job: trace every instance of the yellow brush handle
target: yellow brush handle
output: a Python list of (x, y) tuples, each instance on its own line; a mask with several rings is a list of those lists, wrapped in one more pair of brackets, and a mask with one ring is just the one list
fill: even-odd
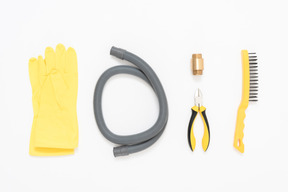
[(244, 153), (244, 146), (243, 142), (244, 132), (243, 133), (244, 127), (244, 120), (246, 116), (245, 112), (246, 108), (242, 106), (239, 106), (238, 111), (237, 119), (236, 123), (236, 127), (234, 139), (234, 147), (239, 151), (242, 153)]
[(249, 101), (250, 78), (249, 63), (249, 59), (248, 52), (247, 50), (243, 50), (241, 51), (242, 59), (242, 97), (240, 105), (238, 109), (236, 124), (235, 134), (234, 139), (234, 144), (233, 144), (236, 149), (242, 153), (244, 153), (244, 146), (243, 142), (244, 132), (243, 134), (244, 127), (245, 111), (247, 109)]

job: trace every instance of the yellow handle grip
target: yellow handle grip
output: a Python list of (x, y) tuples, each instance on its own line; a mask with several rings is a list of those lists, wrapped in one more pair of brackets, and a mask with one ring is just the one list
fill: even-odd
[(234, 143), (233, 145), (239, 152), (244, 153), (244, 146), (243, 142), (244, 132), (243, 133), (244, 127), (244, 120), (246, 116), (245, 111), (247, 109), (249, 101), (250, 78), (249, 61), (248, 50), (243, 50), (241, 51), (242, 61), (242, 97), (240, 105), (238, 109), (237, 115), (236, 126), (235, 130)]
[(193, 106), (195, 107), (192, 107), (192, 114), (189, 122), (188, 129), (188, 142), (190, 147), (193, 152), (194, 150), (196, 145), (196, 141), (193, 130), (194, 126), (194, 122), (198, 112), (198, 110), (197, 106)]
[(234, 140), (234, 146), (239, 152), (244, 153), (244, 146), (243, 141), (244, 133), (243, 131), (245, 126), (244, 121), (244, 120), (246, 116), (245, 111), (247, 107), (241, 106), (239, 106), (237, 116), (236, 126)]
[(210, 141), (210, 130), (208, 120), (206, 114), (206, 108), (202, 106), (201, 105), (200, 111), (201, 117), (203, 121), (204, 127), (204, 134), (202, 140), (202, 147), (205, 152), (208, 149)]

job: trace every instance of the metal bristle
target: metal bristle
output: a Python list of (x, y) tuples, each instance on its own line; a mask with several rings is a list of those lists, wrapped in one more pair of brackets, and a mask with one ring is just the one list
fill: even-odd
[(249, 55), (249, 61), (250, 79), (250, 84), (249, 97), (249, 101), (254, 102), (258, 101), (258, 65), (256, 53), (248, 53)]

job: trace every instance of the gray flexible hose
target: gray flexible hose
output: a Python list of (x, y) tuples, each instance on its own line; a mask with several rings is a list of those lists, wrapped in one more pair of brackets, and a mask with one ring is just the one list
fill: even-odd
[[(137, 56), (125, 50), (115, 47), (111, 47), (110, 54), (120, 59), (128, 61), (138, 67), (127, 66), (123, 65), (110, 68), (103, 73), (99, 79), (96, 85), (94, 95), (94, 113), (97, 124), (100, 131), (106, 139), (122, 146), (114, 147), (113, 152), (115, 157), (127, 155), (141, 151), (149, 147), (153, 144), (159, 139), (163, 132), (167, 123), (168, 117), (168, 106), (166, 96), (163, 88), (159, 79), (156, 74), (148, 64), (143, 60)], [(122, 73), (136, 76), (142, 79), (151, 85), (158, 98), (159, 104), (159, 115), (157, 120), (153, 126), (149, 129), (143, 132), (137, 134), (125, 136), (117, 135), (111, 132), (106, 125), (103, 115), (102, 110), (102, 93), (105, 85), (109, 78), (117, 74), (122, 74)]]

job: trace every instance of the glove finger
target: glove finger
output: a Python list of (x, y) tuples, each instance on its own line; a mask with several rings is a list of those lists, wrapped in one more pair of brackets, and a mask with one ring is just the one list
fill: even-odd
[(56, 55), (53, 49), (54, 48), (48, 47), (47, 47), (45, 51), (45, 61), (46, 65), (47, 73), (49, 73), (52, 71), (50, 70), (55, 70), (56, 68)]
[(76, 73), (78, 72), (77, 63), (77, 58), (75, 50), (73, 48), (69, 47), (67, 51), (67, 56), (65, 68), (65, 72), (68, 73)]
[(46, 70), (46, 66), (42, 56), (38, 56), (39, 73), (40, 85), (42, 86), (45, 80), (47, 75)]
[(34, 93), (38, 90), (39, 90), (40, 86), (39, 71), (39, 67), (38, 62), (36, 58), (31, 58), (29, 61), (29, 73), (30, 81), (32, 89), (33, 94)]
[(64, 71), (66, 59), (66, 51), (64, 45), (60, 44), (58, 44), (56, 48), (56, 67), (59, 71), (63, 73)]

